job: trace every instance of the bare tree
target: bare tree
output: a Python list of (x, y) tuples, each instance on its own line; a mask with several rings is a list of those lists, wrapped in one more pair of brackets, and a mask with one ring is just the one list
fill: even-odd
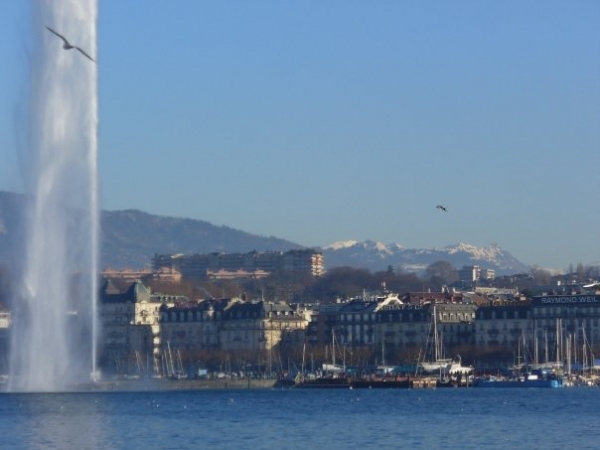
[(533, 266), (531, 273), (533, 277), (533, 283), (540, 285), (545, 285), (549, 284), (551, 278), (551, 274), (549, 271), (542, 268), (538, 266)]
[(456, 270), (452, 264), (448, 261), (440, 260), (429, 265), (426, 270), (425, 275), (428, 279), (430, 283), (442, 285), (449, 284), (458, 280), (458, 275)]

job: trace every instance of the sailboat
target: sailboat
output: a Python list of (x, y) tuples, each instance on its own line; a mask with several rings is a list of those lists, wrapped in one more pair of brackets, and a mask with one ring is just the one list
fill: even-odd
[(473, 371), (472, 366), (462, 366), (461, 358), (457, 354), (457, 358), (443, 358), (443, 349), (442, 340), (438, 333), (437, 324), (437, 318), (436, 307), (434, 303), (432, 314), (432, 320), (431, 324), (432, 328), (432, 342), (429, 351), (426, 348), (425, 356), (426, 358), (428, 353), (431, 359), (427, 361), (423, 361), (419, 364), (423, 371), (430, 373), (440, 373), (441, 375), (454, 374), (467, 374)]
[(182, 365), (181, 355), (179, 349), (177, 352), (177, 363), (178, 367), (176, 369), (169, 341), (167, 341), (168, 358), (167, 365), (167, 371), (170, 378), (175, 379), (180, 379), (187, 378), (187, 375), (183, 369), (183, 363)]
[(332, 341), (331, 348), (332, 360), (331, 364), (323, 363), (322, 366), (323, 373), (328, 374), (332, 377), (339, 377), (345, 374), (345, 361), (343, 366), (336, 364), (336, 345), (337, 345), (335, 337), (335, 332), (332, 328)]
[(441, 340), (438, 333), (437, 324), (437, 318), (436, 307), (434, 303), (433, 307), (431, 324), (432, 332), (432, 340), (430, 348), (426, 344), (425, 358), (429, 353), (430, 360), (420, 362), (421, 368), (426, 372), (446, 372), (453, 361), (450, 359), (442, 358), (442, 349)]
[(177, 352), (178, 360), (178, 369), (176, 374), (176, 378), (179, 379), (184, 379), (188, 378), (188, 376), (184, 369), (181, 357), (181, 353), (179, 349)]
[(294, 387), (307, 388), (350, 388), (351, 385), (346, 377), (345, 370), (345, 362), (343, 367), (336, 364), (335, 349), (336, 345), (335, 332), (332, 328), (332, 343), (331, 347), (332, 353), (332, 363), (322, 363), (322, 371), (320, 375), (314, 378), (306, 379), (303, 377), (299, 377)]

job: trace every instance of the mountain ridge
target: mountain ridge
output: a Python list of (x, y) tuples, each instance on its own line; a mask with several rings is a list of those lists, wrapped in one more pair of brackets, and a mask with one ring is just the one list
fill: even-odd
[[(136, 209), (101, 211), (101, 267), (124, 268), (140, 268), (148, 265), (155, 254), (268, 251), (285, 251), (307, 247), (287, 240), (271, 236), (260, 236), (222, 225), (215, 225), (203, 220), (179, 217), (159, 216)], [(509, 274), (528, 271), (529, 267), (519, 261), (495, 243), (484, 248), (462, 243), (431, 249), (410, 249), (396, 243), (388, 244), (368, 240), (363, 242), (353, 241), (338, 241), (320, 249), (324, 255), (326, 268), (345, 266), (365, 268), (374, 271), (386, 270), (388, 266), (399, 267), (407, 271), (421, 272), (431, 263), (441, 260), (446, 260), (458, 268), (473, 264), (496, 270), (497, 274)], [(0, 191), (0, 260), (10, 260), (19, 257), (20, 249), (15, 245), (24, 229), (24, 212), (31, 198), (21, 194)]]
[(326, 261), (333, 266), (357, 266), (356, 261), (362, 261), (362, 267), (375, 271), (384, 270), (390, 266), (411, 272), (423, 272), (429, 264), (442, 260), (448, 261), (457, 268), (467, 265), (478, 265), (483, 268), (494, 269), (498, 275), (504, 275), (530, 271), (530, 267), (515, 258), (497, 244), (481, 247), (464, 243), (460, 243), (438, 248), (423, 249), (407, 248), (397, 243), (389, 244), (368, 240), (363, 242), (353, 241), (343, 241), (335, 242), (323, 248)]

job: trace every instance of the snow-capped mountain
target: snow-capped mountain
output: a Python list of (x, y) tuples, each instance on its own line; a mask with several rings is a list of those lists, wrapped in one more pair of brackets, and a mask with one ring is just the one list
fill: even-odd
[(461, 243), (440, 248), (424, 249), (414, 249), (406, 248), (399, 244), (384, 244), (370, 240), (362, 242), (350, 241), (336, 242), (323, 248), (326, 267), (349, 266), (366, 268), (372, 271), (385, 270), (388, 266), (399, 267), (406, 271), (421, 272), (425, 270), (428, 265), (441, 260), (448, 261), (458, 269), (465, 265), (478, 265), (482, 268), (494, 269), (497, 275), (505, 275), (526, 272), (530, 270), (528, 266), (515, 258), (508, 252), (502, 249), (496, 244), (484, 247)]
[[(262, 251), (285, 251), (303, 246), (279, 238), (259, 236), (223, 226), (216, 226), (204, 221), (152, 215), (141, 211), (129, 210), (125, 211), (103, 211), (101, 215), (102, 243), (102, 266), (115, 268), (142, 267), (149, 262), (153, 254), (229, 252)], [(341, 266), (363, 267), (373, 271), (386, 270), (388, 266), (401, 267), (406, 271), (421, 272), (431, 263), (445, 259), (457, 268), (467, 265), (477, 264), (484, 268), (494, 269), (498, 275), (528, 272), (529, 268), (496, 245), (481, 247), (465, 244), (460, 244), (431, 249), (410, 249), (398, 244), (384, 244), (372, 241), (340, 241), (323, 248), (326, 268)], [(28, 199), (24, 195), (0, 191), (0, 261), (19, 260), (18, 235), (24, 228), (23, 217)]]

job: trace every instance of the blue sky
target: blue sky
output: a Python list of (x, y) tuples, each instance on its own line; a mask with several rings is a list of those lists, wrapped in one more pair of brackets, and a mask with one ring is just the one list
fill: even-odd
[[(137, 208), (154, 214), (200, 219), (262, 235), (275, 236), (309, 246), (321, 246), (340, 240), (373, 240), (418, 248), (438, 247), (461, 242), (477, 245), (498, 244), (525, 263), (566, 269), (570, 263), (600, 264), (600, 26), (600, 2), (592, 1), (260, 1), (106, 0), (100, 2), (98, 55), (100, 108), (99, 151), (102, 208), (110, 210)], [(16, 113), (24, 97), (29, 17), (23, 0), (2, 0), (0, 8), (0, 190), (21, 191)], [(447, 214), (435, 209), (440, 202), (448, 207)]]

